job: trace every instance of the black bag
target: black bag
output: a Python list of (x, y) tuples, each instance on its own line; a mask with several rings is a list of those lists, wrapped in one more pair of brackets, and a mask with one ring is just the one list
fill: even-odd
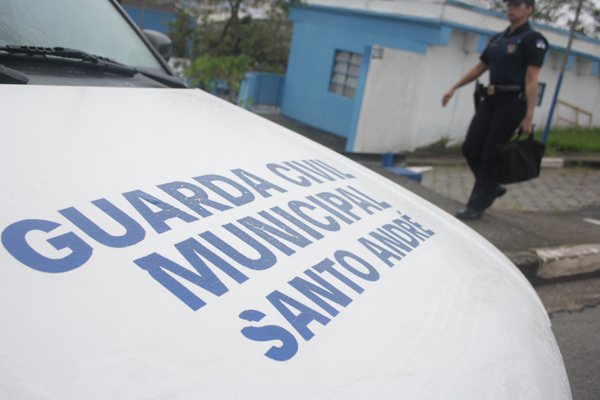
[(505, 184), (520, 182), (534, 178), (539, 176), (541, 163), (545, 148), (544, 144), (533, 139), (533, 133), (529, 135), (525, 140), (519, 140), (521, 135), (518, 133), (516, 140), (496, 146), (492, 166), (492, 174), (500, 183)]

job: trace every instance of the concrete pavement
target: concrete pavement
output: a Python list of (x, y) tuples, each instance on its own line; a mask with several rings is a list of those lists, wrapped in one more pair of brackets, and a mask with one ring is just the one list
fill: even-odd
[[(579, 210), (600, 205), (600, 169), (578, 168), (543, 168), (539, 177), (529, 181), (508, 185), (508, 193), (493, 204), (492, 209), (556, 213)], [(466, 203), (474, 181), (473, 175), (469, 169), (463, 166), (451, 166), (439, 165), (423, 173), (422, 184), (450, 198)], [(410, 154), (407, 161), (411, 161)]]
[[(539, 177), (530, 181), (508, 185), (508, 193), (497, 200), (480, 221), (466, 222), (506, 253), (532, 281), (546, 281), (592, 274), (600, 271), (600, 169), (592, 168), (600, 165), (600, 155), (590, 154), (586, 158), (566, 156), (563, 161), (566, 167), (556, 168), (554, 162), (543, 168)], [(407, 166), (426, 163), (433, 164), (432, 168), (423, 173), (422, 185), (444, 196), (465, 204), (475, 179), (459, 154), (447, 155), (437, 162), (418, 152), (407, 156), (405, 162)], [(503, 229), (513, 237), (506, 237), (496, 229)], [(528, 237), (520, 238), (525, 233)]]
[[(540, 177), (530, 181), (508, 185), (508, 193), (496, 201), (480, 220), (466, 222), (470, 227), (486, 238), (508, 256), (533, 283), (545, 282), (575, 277), (595, 275), (600, 273), (600, 154), (571, 154), (564, 157), (565, 168), (543, 168)], [(305, 136), (353, 159), (407, 188), (451, 214), (463, 207), (470, 192), (474, 179), (460, 153), (444, 150), (420, 151), (396, 157), (395, 165), (407, 168), (428, 167), (422, 174), (421, 184), (381, 167), (382, 155), (361, 155), (344, 153), (345, 139), (308, 126), (275, 113), (263, 113), (262, 116)], [(550, 165), (556, 165), (555, 160), (550, 160)]]

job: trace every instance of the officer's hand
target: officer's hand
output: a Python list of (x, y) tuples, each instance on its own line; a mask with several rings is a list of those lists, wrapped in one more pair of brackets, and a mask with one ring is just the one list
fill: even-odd
[(453, 95), (455, 90), (451, 89), (443, 95), (442, 102), (442, 106), (445, 107)]
[(524, 137), (533, 133), (533, 125), (532, 118), (528, 117), (525, 117), (525, 118), (521, 123), (518, 128), (518, 129)]

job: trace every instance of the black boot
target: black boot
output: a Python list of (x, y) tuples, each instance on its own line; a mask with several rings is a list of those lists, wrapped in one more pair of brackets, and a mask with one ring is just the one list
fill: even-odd
[(457, 218), (463, 220), (476, 220), (481, 218), (483, 213), (483, 211), (478, 211), (469, 207), (466, 207), (457, 212), (456, 217)]
[(497, 198), (502, 197), (505, 193), (506, 195), (507, 190), (504, 186), (500, 185), (498, 185), (498, 187), (495, 192), (495, 197)]

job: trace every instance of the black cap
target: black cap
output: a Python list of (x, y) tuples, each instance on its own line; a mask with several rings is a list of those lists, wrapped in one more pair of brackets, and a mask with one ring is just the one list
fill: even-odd
[(509, 2), (509, 1), (517, 3), (524, 3), (530, 6), (535, 6), (535, 0), (504, 0), (504, 2)]

